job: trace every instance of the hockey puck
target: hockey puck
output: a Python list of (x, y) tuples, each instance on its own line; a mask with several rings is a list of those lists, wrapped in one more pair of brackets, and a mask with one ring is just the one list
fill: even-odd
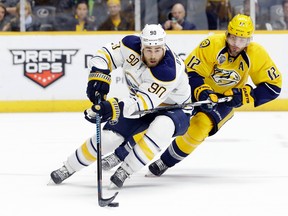
[(117, 202), (112, 202), (114, 203), (109, 203), (108, 206), (111, 207), (119, 207), (119, 203)]

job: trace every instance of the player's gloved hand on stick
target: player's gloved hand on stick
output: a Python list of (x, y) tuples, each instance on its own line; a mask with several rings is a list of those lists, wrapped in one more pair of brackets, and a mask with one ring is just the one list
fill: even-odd
[(200, 107), (203, 111), (210, 112), (214, 109), (216, 108), (218, 100), (218, 96), (216, 94), (210, 86), (206, 84), (204, 84), (198, 87), (194, 90), (194, 97), (195, 97), (197, 101), (202, 101), (209, 100), (212, 102), (210, 103), (201, 105), (201, 107)]
[(100, 95), (102, 101), (106, 100), (107, 95), (109, 92), (111, 80), (111, 76), (109, 75), (110, 71), (111, 70), (105, 69), (99, 69), (93, 66), (91, 70), (89, 75), (87, 87), (86, 92), (87, 96), (92, 103), (95, 103), (96, 99), (96, 95)]
[(254, 105), (254, 98), (253, 89), (250, 85), (246, 84), (243, 88), (233, 88), (225, 92), (224, 93), (225, 96), (232, 96), (232, 100), (226, 102), (226, 105), (230, 107), (239, 107), (243, 105), (253, 103)]
[(111, 98), (106, 101), (103, 101), (98, 104), (94, 105), (90, 108), (89, 108), (84, 111), (85, 119), (90, 122), (92, 123), (96, 123), (96, 114), (98, 114), (101, 118), (101, 122), (105, 122), (110, 120), (117, 121), (120, 116), (121, 110), (119, 103), (117, 98)]

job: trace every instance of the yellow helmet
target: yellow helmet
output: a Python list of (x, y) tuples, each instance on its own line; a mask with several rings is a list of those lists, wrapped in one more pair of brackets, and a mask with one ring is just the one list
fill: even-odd
[(253, 31), (254, 33), (254, 28), (252, 20), (249, 16), (242, 14), (238, 14), (232, 18), (228, 25), (228, 30), (227, 30), (229, 34), (232, 34), (236, 36), (248, 38), (252, 37)]

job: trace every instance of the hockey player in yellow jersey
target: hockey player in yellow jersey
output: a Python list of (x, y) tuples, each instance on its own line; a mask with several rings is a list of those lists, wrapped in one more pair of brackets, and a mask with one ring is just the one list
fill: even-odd
[[(144, 115), (131, 115), (136, 111), (158, 107), (161, 103), (168, 104), (181, 104), (191, 101), (191, 93), (189, 89), (189, 83), (187, 74), (185, 72), (185, 64), (166, 44), (166, 33), (160, 25), (153, 24), (145, 26), (139, 36), (135, 35), (127, 35), (120, 41), (116, 43), (109, 43), (97, 51), (95, 55), (89, 62), (90, 73), (86, 92), (88, 97), (95, 105), (85, 111), (85, 118), (90, 122), (95, 123), (96, 112), (100, 117), (102, 122), (106, 122), (103, 128), (101, 139), (103, 147), (102, 153), (106, 154), (120, 145), (125, 141), (129, 142), (132, 146), (136, 146), (127, 158), (134, 162), (128, 165), (124, 162), (116, 171), (111, 180), (116, 186), (121, 187), (128, 176), (140, 169), (153, 158), (155, 154), (161, 150), (161, 146), (170, 142), (171, 138), (185, 133), (188, 127), (191, 113), (187, 113), (180, 109)], [(71, 154), (70, 154), (62, 167), (52, 172), (51, 177), (56, 184), (59, 184), (76, 172), (90, 165), (96, 161), (97, 153), (96, 135), (93, 135)], [(106, 100), (106, 96), (109, 92), (109, 87), (111, 80), (110, 73), (118, 67), (122, 68), (126, 83), (129, 90), (129, 97), (119, 99), (113, 98)], [(101, 96), (102, 101), (100, 102), (95, 99), (97, 95)], [(138, 132), (144, 132), (138, 135)], [(136, 137), (132, 136), (136, 133)]]
[[(282, 80), (282, 76), (276, 65), (262, 46), (256, 42), (252, 42), (252, 38), (254, 29), (252, 21), (249, 16), (238, 14), (229, 22), (227, 30), (225, 34), (215, 34), (202, 41), (188, 56), (185, 61), (186, 66), (188, 73), (192, 96), (192, 100), (202, 100), (209, 99), (212, 101), (217, 102), (217, 98), (223, 96), (232, 96), (232, 100), (226, 103), (213, 103), (214, 106), (200, 107), (190, 121), (190, 125), (186, 133), (182, 136), (178, 136), (168, 147), (163, 153), (158, 160), (149, 165), (149, 169), (151, 173), (157, 176), (161, 175), (168, 169), (181, 161), (195, 150), (207, 137), (215, 134), (227, 121), (233, 117), (234, 108), (249, 104), (251, 104), (257, 107), (268, 102), (273, 100), (279, 96), (281, 90)], [(247, 81), (251, 78), (252, 83)]]

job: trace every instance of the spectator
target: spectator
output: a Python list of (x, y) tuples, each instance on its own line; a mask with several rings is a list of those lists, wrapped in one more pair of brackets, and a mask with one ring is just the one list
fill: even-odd
[[(32, 10), (31, 5), (29, 1), (25, 1), (25, 31), (39, 31), (41, 23), (40, 25), (40, 23), (35, 17), (32, 13)], [(3, 28), (3, 31), (20, 31), (20, 2), (18, 2), (16, 6), (16, 17), (11, 19)]]
[(168, 20), (163, 24), (163, 28), (166, 30), (195, 30), (196, 28), (195, 24), (191, 23), (184, 19), (186, 14), (184, 6), (180, 3), (176, 3), (172, 8), (172, 9), (168, 16)]
[[(89, 8), (87, 0), (81, 0), (76, 3), (75, 8), (71, 14), (69, 8), (72, 7), (72, 4), (66, 4), (66, 6), (63, 5), (63, 12), (58, 12), (54, 26), (56, 31), (93, 31), (97, 30), (97, 29), (94, 18), (90, 16), (89, 15)], [(62, 1), (67, 3), (72, 1)]]
[(109, 16), (105, 22), (101, 25), (100, 26), (98, 30), (134, 30), (134, 22), (133, 22), (125, 17), (121, 12), (121, 5), (120, 0), (108, 0), (107, 3), (108, 10), (109, 14)]
[(6, 14), (7, 16), (7, 11), (5, 5), (1, 3), (0, 4), (0, 30), (1, 32), (3, 28), (8, 22), (8, 20)]
[(229, 21), (232, 19), (232, 10), (230, 2), (230, 0), (208, 0), (207, 3), (206, 9), (206, 13), (208, 21), (208, 29), (211, 30), (221, 30), (226, 29), (227, 26)]
[(7, 14), (5, 15), (8, 16), (11, 18), (16, 16), (16, 6), (19, 1), (19, 0), (5, 0), (0, 2), (3, 3), (5, 5)]
[[(160, 23), (164, 23), (167, 19), (168, 14), (171, 12), (172, 8), (175, 4), (180, 3), (185, 7), (183, 8), (187, 8), (187, 0), (153, 0), (155, 1), (149, 0), (152, 2), (154, 2), (154, 4), (157, 4), (158, 12), (157, 16), (158, 18), (158, 22)], [(150, 12), (151, 14), (151, 4), (149, 8), (148, 6), (145, 10), (146, 10), (146, 14), (147, 16)]]
[(89, 7), (87, 1), (78, 1), (78, 3), (76, 5), (75, 11), (75, 15), (69, 19), (67, 25), (69, 29), (65, 29), (67, 30), (78, 31), (90, 31), (97, 30), (96, 27), (96, 25), (93, 18), (89, 16)]

